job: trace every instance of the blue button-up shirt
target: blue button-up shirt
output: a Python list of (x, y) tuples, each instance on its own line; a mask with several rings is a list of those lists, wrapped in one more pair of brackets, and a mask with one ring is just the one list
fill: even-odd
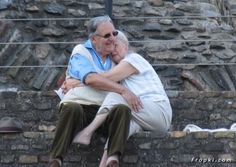
[[(96, 73), (98, 72), (93, 65), (86, 57), (81, 55), (81, 54), (78, 53), (72, 56), (71, 57), (68, 66), (68, 70), (69, 76), (71, 76), (73, 78), (78, 79), (84, 83), (85, 81), (86, 76), (90, 73)], [(90, 40), (88, 40), (84, 43), (84, 47), (88, 49), (88, 50), (92, 56), (94, 63), (101, 71), (107, 71), (111, 69), (112, 67), (112, 61), (109, 55), (108, 57), (107, 57), (104, 64), (99, 53), (97, 53)]]

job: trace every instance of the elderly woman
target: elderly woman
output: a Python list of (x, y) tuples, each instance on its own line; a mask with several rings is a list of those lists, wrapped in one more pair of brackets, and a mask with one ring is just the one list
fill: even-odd
[[(123, 98), (120, 94), (114, 93), (112, 92), (107, 95), (95, 118), (92, 123), (79, 133), (77, 135), (74, 139), (74, 142), (77, 143), (88, 145), (92, 136), (94, 132), (103, 122), (108, 114), (111, 110), (111, 108), (118, 104), (125, 104), (132, 109), (132, 119), (131, 117), (129, 136), (135, 133), (142, 131), (153, 131), (159, 133), (166, 133), (169, 129), (171, 124), (172, 116), (172, 109), (168, 98), (166, 94), (160, 79), (153, 68), (143, 57), (136, 53), (131, 52), (129, 49), (129, 45), (128, 40), (122, 31), (117, 31), (119, 32), (116, 38), (115, 45), (115, 50), (112, 54), (112, 60), (118, 64), (109, 71), (101, 74), (103, 76), (111, 80), (118, 82), (130, 90), (140, 98), (142, 104), (141, 107), (136, 107), (140, 105), (129, 106), (127, 102)], [(119, 166), (119, 155), (114, 155), (107, 157), (107, 153), (105, 149), (102, 160), (100, 164), (100, 167), (112, 165)]]

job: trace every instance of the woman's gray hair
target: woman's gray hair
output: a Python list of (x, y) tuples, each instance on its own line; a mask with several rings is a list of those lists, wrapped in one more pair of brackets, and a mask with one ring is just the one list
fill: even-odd
[(113, 22), (111, 18), (107, 15), (103, 16), (101, 16), (95, 17), (90, 20), (87, 25), (88, 35), (89, 33), (89, 39), (96, 31), (98, 26), (103, 23), (109, 22), (113, 24)]
[(118, 30), (117, 29), (118, 33), (118, 36), (117, 34), (116, 39), (123, 42), (127, 45), (129, 46), (129, 42), (127, 37), (126, 36), (122, 31)]

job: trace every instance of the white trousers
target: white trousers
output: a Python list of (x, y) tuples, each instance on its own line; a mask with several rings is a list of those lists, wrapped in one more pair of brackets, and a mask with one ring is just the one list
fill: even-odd
[[(155, 101), (155, 99), (149, 97), (140, 98), (143, 105), (143, 107), (140, 111), (134, 112), (136, 111), (132, 111), (132, 116), (130, 124), (129, 137), (132, 135), (141, 131), (153, 131), (159, 133), (166, 133), (169, 129), (171, 125), (172, 115), (172, 111), (171, 106), (168, 99), (159, 101)], [(98, 112), (98, 114), (102, 114), (102, 113), (111, 111), (111, 108), (118, 104), (123, 104), (129, 106), (127, 103), (120, 94), (115, 93), (111, 92), (112, 93), (108, 93), (108, 94), (103, 102), (103, 103)], [(106, 108), (108, 110), (103, 110)]]

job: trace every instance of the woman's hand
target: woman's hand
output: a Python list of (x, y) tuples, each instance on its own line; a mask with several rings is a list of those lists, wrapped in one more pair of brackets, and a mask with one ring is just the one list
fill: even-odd
[(141, 109), (143, 108), (142, 102), (141, 101), (134, 93), (127, 89), (125, 89), (121, 94), (122, 96), (127, 102), (132, 109), (133, 111), (137, 112)]

